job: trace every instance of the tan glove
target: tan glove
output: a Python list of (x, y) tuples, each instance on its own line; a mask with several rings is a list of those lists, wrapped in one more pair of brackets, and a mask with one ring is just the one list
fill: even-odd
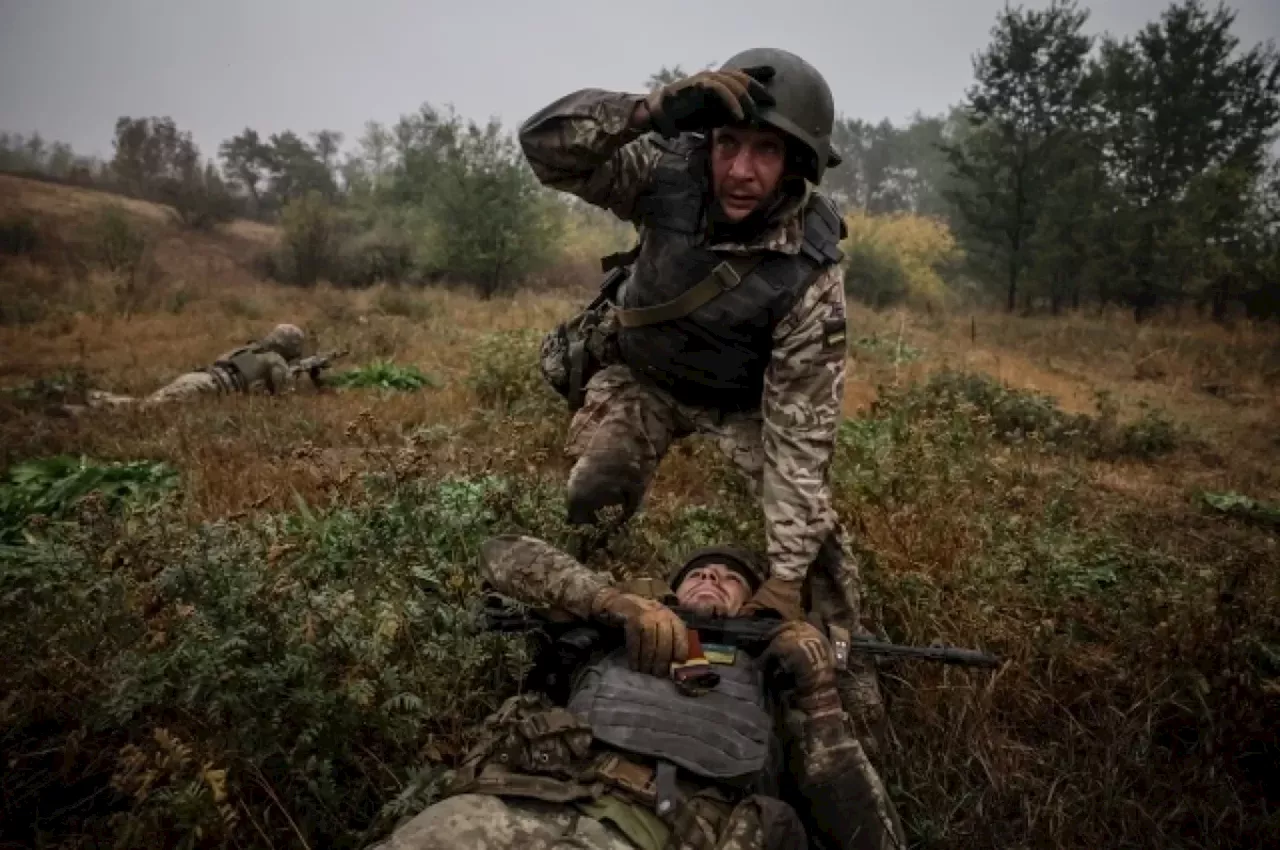
[(624, 624), (629, 663), (633, 669), (665, 678), (669, 676), (671, 662), (685, 662), (688, 658), (688, 634), (684, 623), (677, 615), (660, 602), (607, 586), (594, 597), (591, 608), (592, 616), (611, 625)]
[(804, 620), (789, 621), (776, 631), (760, 660), (765, 669), (773, 668), (785, 674), (793, 682), (797, 707), (811, 716), (841, 712), (840, 696), (836, 686), (836, 675), (833, 652), (826, 638), (816, 627)]
[(764, 582), (754, 595), (741, 609), (740, 616), (751, 616), (764, 611), (772, 611), (785, 620), (804, 620), (804, 615), (801, 597), (803, 579), (790, 580), (772, 577)]

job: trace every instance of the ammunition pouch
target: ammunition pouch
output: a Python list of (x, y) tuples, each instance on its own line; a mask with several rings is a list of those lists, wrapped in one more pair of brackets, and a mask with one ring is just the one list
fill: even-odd
[(613, 303), (618, 289), (627, 276), (630, 264), (638, 253), (638, 245), (636, 249), (602, 258), (602, 267), (607, 274), (601, 285), (599, 294), (581, 311), (546, 334), (541, 345), (539, 363), (543, 377), (556, 392), (565, 398), (571, 411), (579, 411), (585, 399), (585, 389), (592, 376), (604, 366), (621, 361), (617, 343), (618, 320)]

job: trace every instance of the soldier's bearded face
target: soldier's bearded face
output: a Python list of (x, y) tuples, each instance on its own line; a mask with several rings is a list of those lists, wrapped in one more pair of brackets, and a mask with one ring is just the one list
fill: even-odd
[(742, 221), (769, 198), (777, 187), (782, 177), (786, 161), (786, 144), (783, 135), (771, 130), (733, 127), (720, 127), (713, 131), (711, 155), (713, 189), (726, 217), (733, 222)]
[(710, 563), (693, 570), (686, 574), (675, 593), (679, 604), (705, 616), (735, 616), (751, 595), (750, 587), (741, 574), (722, 564)]

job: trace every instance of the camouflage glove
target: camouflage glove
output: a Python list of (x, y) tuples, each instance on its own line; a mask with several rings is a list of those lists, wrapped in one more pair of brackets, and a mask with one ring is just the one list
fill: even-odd
[(775, 101), (762, 84), (773, 76), (774, 70), (766, 65), (742, 70), (704, 71), (676, 81), (653, 91), (645, 101), (652, 125), (662, 136), (670, 138), (689, 131), (703, 130), (756, 117), (759, 108), (773, 105)]
[(796, 696), (796, 706), (811, 717), (832, 714), (841, 715), (841, 701), (836, 685), (836, 673), (833, 654), (827, 640), (818, 629), (808, 622), (796, 620), (786, 623), (776, 631), (761, 658), (765, 670), (773, 669), (784, 674), (790, 680)]
[(785, 620), (804, 620), (804, 615), (801, 597), (803, 579), (792, 580), (770, 577), (761, 586), (741, 610), (740, 616), (752, 616), (764, 611), (771, 611)]
[(669, 676), (671, 662), (685, 662), (688, 658), (688, 634), (684, 623), (677, 615), (660, 602), (606, 586), (592, 600), (591, 611), (593, 617), (611, 625), (624, 624), (629, 661), (632, 669), (665, 678)]

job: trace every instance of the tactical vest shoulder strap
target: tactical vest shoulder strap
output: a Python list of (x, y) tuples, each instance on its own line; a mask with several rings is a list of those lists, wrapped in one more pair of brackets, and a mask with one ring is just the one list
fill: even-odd
[(631, 309), (614, 306), (619, 322), (623, 327), (634, 328), (682, 318), (690, 314), (722, 293), (735, 288), (765, 258), (762, 253), (752, 256), (734, 257), (721, 262), (712, 271), (710, 275), (674, 299), (657, 305)]
[(802, 252), (812, 260), (820, 265), (827, 265), (841, 262), (845, 256), (839, 247), (839, 242), (847, 236), (847, 227), (832, 202), (824, 196), (814, 193), (806, 209), (805, 223)]

